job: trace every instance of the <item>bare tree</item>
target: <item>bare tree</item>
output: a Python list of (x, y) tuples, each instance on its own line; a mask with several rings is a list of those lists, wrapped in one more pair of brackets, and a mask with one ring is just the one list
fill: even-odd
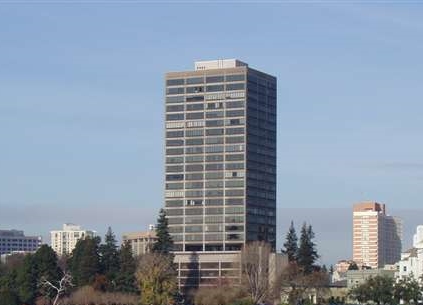
[(73, 286), (72, 281), (72, 277), (69, 272), (65, 272), (61, 279), (56, 283), (54, 282), (49, 281), (46, 277), (42, 277), (39, 285), (46, 288), (54, 291), (55, 292), (55, 296), (53, 301), (53, 305), (58, 305), (59, 303), (58, 302), (61, 295), (68, 289)]
[(243, 282), (249, 294), (252, 301), (256, 304), (261, 303), (271, 298), (274, 287), (274, 284), (278, 281), (271, 281), (269, 277), (274, 271), (275, 266), (269, 263), (269, 259), (271, 252), (271, 246), (264, 242), (257, 241), (246, 244), (241, 251), (241, 265), (243, 276)]

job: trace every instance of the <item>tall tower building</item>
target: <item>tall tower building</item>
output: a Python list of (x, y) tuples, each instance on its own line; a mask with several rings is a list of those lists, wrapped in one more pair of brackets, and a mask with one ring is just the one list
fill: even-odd
[(353, 205), (353, 260), (359, 265), (367, 266), (373, 268), (380, 268), (387, 264), (393, 264), (400, 260), (401, 254), (402, 223), (399, 218), (390, 216), (386, 214), (385, 204), (381, 204), (376, 202), (364, 202)]
[(170, 231), (174, 241), (176, 257), (180, 254), (196, 253), (200, 258), (206, 254), (238, 253), (245, 242), (258, 240), (267, 241), (275, 248), (276, 238), (276, 78), (270, 75), (250, 68), (247, 64), (235, 59), (195, 62), (195, 71), (171, 72), (166, 74), (166, 132), (165, 205)]

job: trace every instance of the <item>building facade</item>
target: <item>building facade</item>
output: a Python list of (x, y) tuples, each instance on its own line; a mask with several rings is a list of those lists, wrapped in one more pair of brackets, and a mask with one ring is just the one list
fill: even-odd
[(87, 237), (94, 237), (96, 232), (89, 230), (82, 230), (81, 226), (69, 223), (63, 224), (62, 230), (55, 230), (50, 232), (51, 236), (51, 246), (56, 253), (60, 256), (66, 254), (70, 254), (75, 247), (78, 240), (83, 239)]
[(6, 254), (10, 254), (18, 252), (22, 253), (23, 252), (34, 252), (38, 250), (41, 246), (42, 240), (41, 236), (25, 236), (24, 231), (16, 230), (0, 230), (0, 255)]
[(423, 225), (419, 225), (416, 229), (416, 233), (413, 237), (413, 247), (401, 254), (401, 259), (398, 263), (398, 270), (397, 277), (402, 278), (408, 277), (412, 277), (417, 280), (422, 281), (423, 271)]
[[(215, 257), (222, 255), (219, 265), (233, 262), (226, 254), (232, 252), (236, 254), (245, 242), (259, 240), (269, 242), (275, 249), (276, 237), (276, 78), (270, 75), (250, 68), (247, 64), (237, 60), (196, 61), (194, 71), (176, 72), (166, 73), (166, 80), (165, 208), (169, 223), (169, 227), (175, 246), (174, 251), (185, 257), (190, 251), (200, 254), (199, 261), (207, 255)], [(210, 263), (207, 258), (205, 263)], [(181, 263), (185, 264), (185, 258)]]
[(375, 202), (364, 202), (353, 205), (353, 259), (359, 267), (364, 266), (372, 268), (381, 268), (387, 265), (396, 263), (400, 259), (401, 253), (402, 227), (402, 221), (398, 218), (387, 215), (385, 205)]
[(154, 229), (154, 225), (149, 231), (139, 232), (124, 233), (122, 236), (122, 243), (127, 243), (128, 241), (131, 245), (132, 252), (134, 256), (139, 256), (150, 252), (154, 243), (158, 240), (157, 239)]

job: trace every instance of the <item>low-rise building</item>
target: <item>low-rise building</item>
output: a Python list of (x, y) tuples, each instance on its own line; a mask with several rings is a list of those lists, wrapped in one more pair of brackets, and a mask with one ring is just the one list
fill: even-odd
[(142, 255), (151, 251), (153, 244), (157, 241), (157, 237), (154, 228), (154, 226), (150, 225), (149, 231), (127, 233), (123, 233), (122, 238), (122, 243), (128, 242), (131, 244), (132, 252), (134, 256)]
[(398, 263), (398, 271), (396, 275), (399, 278), (409, 277), (413, 277), (420, 280), (423, 275), (423, 225), (419, 225), (416, 229), (416, 233), (413, 237), (413, 248), (406, 251), (401, 254), (401, 259)]
[(96, 234), (96, 232), (91, 230), (85, 230), (81, 228), (81, 226), (70, 223), (65, 223), (67, 224), (63, 224), (63, 230), (54, 230), (50, 232), (51, 236), (51, 246), (56, 253), (60, 256), (66, 254), (70, 254), (75, 247), (78, 240), (83, 239), (87, 237), (94, 237)]
[(349, 269), (346, 273), (347, 281), (347, 288), (350, 289), (354, 287), (363, 283), (371, 277), (379, 276), (385, 276), (389, 277), (394, 278), (396, 270), (396, 267), (393, 265), (388, 265), (383, 268), (375, 269), (350, 270)]
[(38, 250), (41, 246), (42, 240), (41, 236), (25, 236), (24, 231), (18, 230), (0, 230), (0, 255), (13, 253), (14, 252), (34, 252)]

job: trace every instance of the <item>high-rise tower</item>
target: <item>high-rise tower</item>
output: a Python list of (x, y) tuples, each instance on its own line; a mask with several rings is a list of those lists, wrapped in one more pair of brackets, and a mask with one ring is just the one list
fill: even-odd
[(402, 223), (400, 219), (386, 214), (385, 204), (381, 204), (376, 202), (363, 202), (354, 205), (353, 212), (353, 259), (357, 264), (373, 268), (380, 268), (387, 264), (394, 264), (400, 259), (401, 253)]
[(239, 251), (245, 242), (259, 240), (268, 241), (275, 249), (276, 237), (276, 78), (270, 75), (250, 68), (246, 63), (233, 59), (195, 62), (195, 71), (166, 73), (166, 130), (165, 207), (170, 229), (175, 245), (175, 253), (195, 252), (196, 255)]

